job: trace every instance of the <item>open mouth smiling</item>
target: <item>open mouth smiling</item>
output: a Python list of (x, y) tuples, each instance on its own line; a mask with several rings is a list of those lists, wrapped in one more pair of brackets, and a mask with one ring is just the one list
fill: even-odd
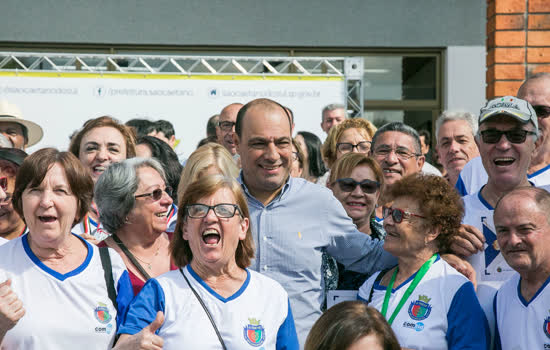
[(203, 242), (208, 246), (215, 246), (220, 242), (221, 238), (221, 236), (217, 230), (213, 229), (208, 229), (203, 232), (202, 237)]

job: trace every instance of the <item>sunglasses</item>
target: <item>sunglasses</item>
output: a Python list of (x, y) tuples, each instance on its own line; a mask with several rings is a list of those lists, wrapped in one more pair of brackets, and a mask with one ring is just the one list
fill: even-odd
[(527, 134), (536, 135), (536, 133), (532, 131), (529, 131), (521, 129), (515, 129), (504, 131), (499, 130), (495, 129), (485, 130), (480, 132), (483, 142), (489, 144), (494, 144), (498, 143), (503, 135), (505, 135), (508, 141), (514, 144), (520, 144), (526, 141)]
[(6, 177), (0, 177), (0, 186), (4, 192), (7, 191), (8, 182), (8, 178)]
[(341, 191), (346, 192), (353, 192), (358, 185), (364, 193), (369, 194), (375, 193), (380, 187), (380, 183), (379, 182), (367, 179), (360, 182), (358, 182), (351, 178), (342, 178), (335, 181), (338, 185)]
[(401, 223), (404, 219), (408, 219), (412, 216), (418, 217), (421, 218), (425, 218), (425, 217), (417, 214), (402, 210), (403, 209), (388, 207), (383, 207), (383, 218), (385, 219), (391, 215), (394, 222), (395, 223)]
[(535, 105), (537, 106), (533, 106), (533, 108), (535, 111), (538, 118), (542, 118), (542, 119), (546, 118), (550, 116), (550, 108), (549, 106), (539, 105)]
[(187, 215), (192, 218), (203, 218), (207, 216), (209, 211), (212, 209), (215, 215), (219, 218), (230, 218), (234, 216), (236, 212), (240, 212), (238, 205), (227, 203), (222, 203), (212, 206), (201, 204), (191, 204), (186, 206)]
[(164, 190), (159, 188), (149, 193), (142, 194), (138, 195), (135, 196), (135, 198), (147, 197), (151, 197), (154, 201), (157, 201), (161, 199), (163, 195), (164, 192), (171, 196), (172, 192), (172, 191), (171, 187), (166, 187)]

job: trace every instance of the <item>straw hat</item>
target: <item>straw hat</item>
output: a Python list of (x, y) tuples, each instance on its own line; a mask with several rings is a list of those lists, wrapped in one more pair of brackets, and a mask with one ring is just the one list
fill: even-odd
[(19, 108), (15, 105), (5, 100), (0, 100), (0, 122), (10, 122), (19, 124), (23, 126), (27, 129), (28, 133), (28, 140), (26, 146), (31, 146), (37, 143), (42, 139), (43, 135), (43, 131), (41, 127), (37, 124), (31, 121), (22, 118), (22, 114)]

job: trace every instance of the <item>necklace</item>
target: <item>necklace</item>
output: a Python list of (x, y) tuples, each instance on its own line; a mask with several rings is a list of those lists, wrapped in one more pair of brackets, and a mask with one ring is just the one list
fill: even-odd
[(147, 269), (152, 270), (152, 263), (158, 254), (160, 249), (160, 243), (155, 253), (152, 258), (150, 262), (148, 262), (141, 258), (133, 252), (132, 253), (134, 256), (136, 258), (141, 262), (145, 264), (147, 268)]

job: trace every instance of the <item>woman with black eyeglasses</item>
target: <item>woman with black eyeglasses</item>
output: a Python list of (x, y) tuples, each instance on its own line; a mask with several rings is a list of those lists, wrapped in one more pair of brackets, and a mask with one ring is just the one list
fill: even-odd
[(402, 347), (428, 350), (433, 349), (488, 349), (490, 343), (488, 324), (471, 282), (442, 259), (439, 254), (447, 251), (452, 237), (458, 231), (464, 211), (460, 197), (442, 177), (432, 175), (414, 174), (403, 178), (388, 188), (384, 194), (387, 204), (383, 209), (385, 235), (384, 249), (398, 258), (398, 265), (390, 269), (374, 274), (360, 288), (358, 298), (381, 312), (393, 329)]
[[(349, 153), (341, 156), (334, 164), (332, 168), (328, 184), (334, 195), (342, 204), (348, 215), (360, 231), (371, 236), (371, 238), (376, 239), (383, 240), (385, 236), (384, 230), (381, 224), (377, 223), (374, 219), (374, 211), (380, 195), (380, 188), (384, 180), (382, 171), (378, 163), (363, 153)], [(338, 264), (338, 284), (337, 288), (341, 290), (357, 290), (364, 282), (368, 276), (354, 271), (345, 270), (344, 265)]]
[(171, 190), (166, 184), (165, 172), (159, 162), (151, 158), (132, 158), (110, 165), (97, 181), (94, 190), (94, 199), (97, 204), (102, 226), (99, 230), (104, 229), (111, 235), (98, 246), (107, 246), (116, 250), (121, 256), (128, 270), (135, 295), (139, 292), (147, 280), (177, 268), (171, 263), (169, 249), (170, 236), (166, 232), (172, 205)]
[(217, 175), (209, 175), (201, 178), (187, 187), (180, 203), (174, 239), (171, 244), (171, 252), (174, 262), (181, 268), (150, 280), (131, 304), (124, 323), (119, 331), (121, 336), (116, 349), (297, 349), (299, 347), (287, 293), (280, 284), (265, 276), (247, 269), (254, 255), (254, 244), (251, 234), (248, 207), (240, 185), (233, 179)]

